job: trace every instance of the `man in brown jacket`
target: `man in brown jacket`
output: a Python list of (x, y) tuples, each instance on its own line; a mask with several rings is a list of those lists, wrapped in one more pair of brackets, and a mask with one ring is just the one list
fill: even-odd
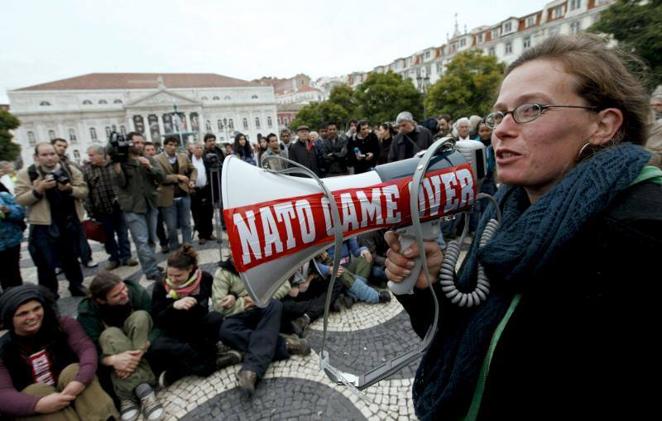
[(69, 290), (73, 296), (84, 296), (88, 293), (83, 285), (83, 276), (77, 259), (80, 254), (79, 240), (81, 229), (81, 221), (84, 214), (82, 202), (89, 192), (81, 172), (74, 166), (66, 167), (61, 164), (53, 146), (49, 143), (38, 143), (35, 147), (34, 164), (18, 172), (15, 190), (17, 203), (27, 207), (27, 221), (30, 225), (28, 249), (37, 269), (39, 284), (49, 289), (58, 297), (58, 282), (55, 270), (59, 263), (69, 283)]
[(191, 201), (190, 194), (197, 176), (197, 172), (186, 153), (177, 153), (178, 139), (174, 137), (169, 137), (164, 140), (164, 151), (156, 156), (155, 160), (162, 169), (165, 175), (165, 179), (158, 188), (157, 204), (165, 222), (168, 231), (169, 249), (174, 250), (178, 248), (180, 244), (178, 238), (177, 227), (180, 226), (182, 231), (182, 242), (191, 244), (192, 240), (191, 219)]

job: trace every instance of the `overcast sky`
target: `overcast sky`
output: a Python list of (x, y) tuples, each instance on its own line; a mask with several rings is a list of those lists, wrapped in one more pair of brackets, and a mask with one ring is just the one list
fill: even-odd
[(289, 77), (303, 72), (314, 78), (340, 75), (356, 71), (365, 71), (428, 47), (441, 45), (454, 30), (454, 13), (458, 14), (460, 30), (493, 24), (510, 16), (521, 16), (541, 9), (547, 1), (539, 0), (431, 0), (427, 1), (357, 0), (318, 1), (314, 0), (159, 0), (1, 0), (0, 8), (0, 103), (8, 102), (6, 90), (97, 72), (189, 72), (214, 73), (249, 80), (264, 76)]

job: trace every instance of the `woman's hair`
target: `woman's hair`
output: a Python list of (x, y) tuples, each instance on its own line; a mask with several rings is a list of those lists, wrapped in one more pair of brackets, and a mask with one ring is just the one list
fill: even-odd
[(192, 245), (188, 244), (184, 244), (178, 249), (173, 252), (168, 256), (167, 262), (167, 266), (179, 269), (186, 269), (191, 268), (197, 269), (198, 265), (198, 256), (195, 250)]
[(389, 133), (389, 137), (395, 136), (394, 135), (398, 132), (392, 127), (394, 126), (390, 123), (386, 122), (382, 123), (381, 122), (380, 127), (384, 130), (385, 130)]
[(640, 61), (616, 48), (607, 48), (606, 41), (595, 35), (581, 34), (573, 36), (554, 36), (527, 50), (506, 69), (506, 75), (525, 63), (535, 60), (552, 60), (562, 64), (565, 71), (576, 78), (576, 93), (590, 105), (599, 109), (618, 108), (623, 114), (623, 122), (614, 139), (615, 143), (625, 141), (644, 146), (647, 139), (647, 119), (649, 111), (647, 94), (639, 79), (628, 70), (625, 63)]
[(106, 300), (107, 294), (118, 284), (123, 281), (119, 276), (108, 271), (101, 271), (96, 274), (91, 283), (89, 287), (89, 292), (92, 299), (99, 300)]
[[(235, 136), (234, 145), (233, 149), (234, 153), (243, 157), (246, 156), (252, 156), (252, 150), (250, 142), (248, 141), (243, 133), (237, 133)], [(242, 147), (240, 144), (240, 140), (243, 136), (246, 141)]]

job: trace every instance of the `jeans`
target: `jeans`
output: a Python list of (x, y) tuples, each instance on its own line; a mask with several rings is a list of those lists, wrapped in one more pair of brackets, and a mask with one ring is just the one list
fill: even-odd
[(80, 224), (77, 220), (68, 222), (68, 227), (61, 227), (55, 224), (49, 226), (43, 225), (30, 225), (28, 249), (37, 269), (39, 284), (49, 289), (58, 298), (58, 281), (54, 270), (59, 264), (69, 282), (69, 288), (72, 292), (81, 289), (83, 281), (81, 267), (78, 260), (80, 237)]
[(156, 237), (156, 221), (157, 209), (149, 207), (146, 213), (141, 213), (125, 212), (124, 217), (136, 247), (139, 260), (143, 271), (147, 277), (155, 277), (159, 275), (156, 262), (155, 254), (153, 249), (149, 244), (149, 240)]
[(374, 304), (379, 302), (379, 293), (373, 288), (368, 285), (364, 277), (356, 276), (352, 285), (348, 291), (349, 295), (356, 300)]
[[(97, 221), (101, 223), (106, 236), (106, 241), (104, 245), (105, 250), (110, 257), (109, 260), (114, 262), (123, 263), (130, 259), (131, 255), (127, 224), (121, 211), (119, 208), (115, 208), (112, 214), (98, 216)], [(115, 233), (118, 237), (116, 242)]]
[(219, 332), (220, 339), (232, 348), (246, 353), (241, 370), (249, 370), (255, 372), (258, 379), (262, 378), (271, 362), (289, 358), (285, 339), (279, 334), (282, 310), (282, 303), (272, 298), (265, 308), (254, 307), (242, 313), (231, 316), (224, 320)]
[(180, 247), (178, 238), (177, 227), (181, 227), (182, 233), (182, 242), (190, 244), (192, 242), (191, 219), (191, 201), (190, 196), (186, 196), (179, 198), (175, 198), (173, 205), (165, 208), (160, 208), (168, 233), (169, 247), (172, 251)]

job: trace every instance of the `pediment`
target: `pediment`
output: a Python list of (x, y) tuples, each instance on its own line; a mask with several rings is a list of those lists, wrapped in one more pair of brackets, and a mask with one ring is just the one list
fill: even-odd
[(127, 108), (134, 107), (152, 107), (167, 106), (171, 107), (174, 103), (179, 106), (188, 105), (201, 105), (201, 103), (184, 95), (168, 91), (166, 88), (145, 96), (127, 104)]

